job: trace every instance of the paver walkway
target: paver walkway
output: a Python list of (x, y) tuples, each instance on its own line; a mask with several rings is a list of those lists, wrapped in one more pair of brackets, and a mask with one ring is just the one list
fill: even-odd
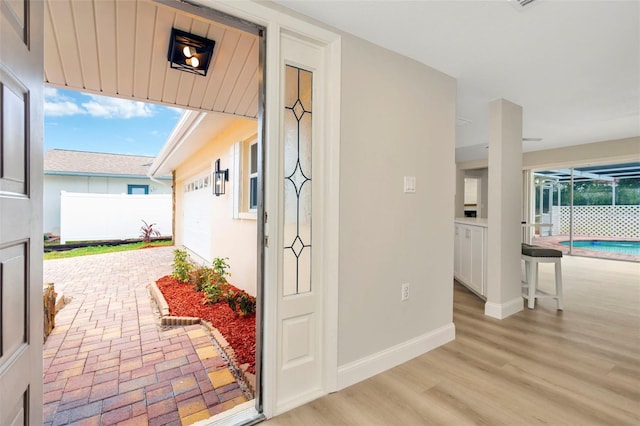
[(53, 282), (57, 289), (73, 299), (56, 315), (56, 326), (44, 346), (44, 425), (82, 424), (87, 425), (186, 425), (209, 417), (247, 400), (223, 358), (219, 356), (208, 332), (201, 325), (161, 328), (152, 307), (146, 285), (170, 273), (174, 246), (149, 249), (44, 261), (44, 282)]

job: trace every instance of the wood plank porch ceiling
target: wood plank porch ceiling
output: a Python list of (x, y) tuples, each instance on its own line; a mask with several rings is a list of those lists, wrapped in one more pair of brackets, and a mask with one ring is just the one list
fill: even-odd
[[(45, 82), (50, 86), (122, 98), (255, 118), (258, 110), (258, 37), (240, 30), (192, 16), (179, 10), (146, 0), (46, 0), (45, 27)], [(169, 40), (172, 27), (215, 40), (214, 55), (207, 75), (203, 77), (170, 68), (167, 59)]]

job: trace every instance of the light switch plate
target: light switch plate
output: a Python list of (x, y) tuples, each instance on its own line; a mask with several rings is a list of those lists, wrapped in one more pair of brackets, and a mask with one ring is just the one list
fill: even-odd
[(416, 191), (416, 177), (412, 176), (405, 176), (404, 179), (404, 192), (407, 193), (415, 193)]

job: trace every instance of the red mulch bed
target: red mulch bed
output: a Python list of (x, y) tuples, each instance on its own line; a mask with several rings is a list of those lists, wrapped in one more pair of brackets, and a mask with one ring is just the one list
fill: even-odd
[[(255, 314), (248, 315), (243, 317), (237, 316), (231, 309), (225, 301), (212, 304), (203, 304), (203, 292), (196, 292), (192, 284), (179, 282), (171, 276), (166, 276), (161, 278), (156, 282), (169, 306), (170, 316), (184, 316), (197, 317), (211, 322), (213, 326), (217, 328), (234, 350), (239, 364), (249, 364), (248, 372), (255, 374), (255, 343), (256, 331)], [(232, 285), (231, 288), (235, 291), (239, 290)]]

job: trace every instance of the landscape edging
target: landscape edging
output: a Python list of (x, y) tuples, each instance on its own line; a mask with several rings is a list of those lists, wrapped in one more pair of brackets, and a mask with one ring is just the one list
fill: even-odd
[(220, 348), (224, 351), (227, 357), (232, 364), (239, 375), (246, 385), (251, 395), (255, 395), (255, 375), (247, 371), (248, 364), (238, 365), (236, 356), (234, 350), (217, 328), (216, 328), (209, 322), (197, 317), (182, 317), (169, 315), (169, 307), (162, 293), (155, 282), (151, 282), (149, 286), (151, 295), (159, 308), (161, 320), (161, 325), (166, 326), (174, 326), (198, 324), (199, 323), (206, 327), (210, 332), (212, 337)]

